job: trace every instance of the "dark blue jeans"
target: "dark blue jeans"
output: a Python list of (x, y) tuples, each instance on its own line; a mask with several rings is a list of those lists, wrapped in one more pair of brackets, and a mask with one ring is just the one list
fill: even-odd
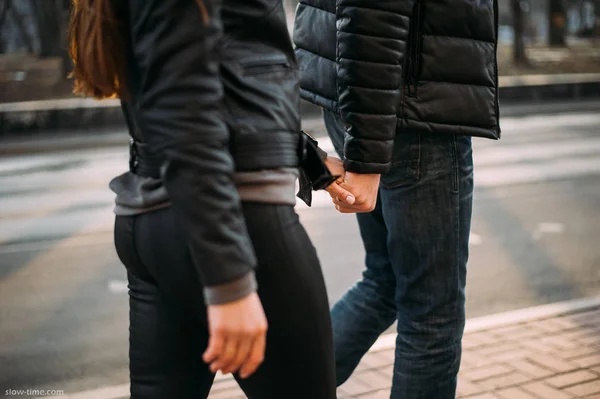
[[(473, 170), (471, 138), (411, 133), (398, 135), (394, 145), (393, 167), (382, 179), (376, 209), (370, 213), (357, 215), (362, 239), (366, 250), (366, 268), (361, 279), (333, 306), (332, 315), (338, 386), (346, 381), (375, 340), (397, 320), (397, 332), (392, 399), (450, 399), (455, 397), (456, 385), (461, 356), (461, 342), (465, 320), (465, 285), (473, 194)], [(325, 121), (328, 132), (339, 155), (343, 147), (344, 125), (336, 115), (326, 111)]]

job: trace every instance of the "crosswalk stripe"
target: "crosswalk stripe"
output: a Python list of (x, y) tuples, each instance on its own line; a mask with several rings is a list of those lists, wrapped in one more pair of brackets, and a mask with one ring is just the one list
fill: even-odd
[(600, 136), (589, 140), (556, 143), (546, 142), (516, 146), (498, 146), (493, 148), (474, 151), (475, 166), (497, 166), (501, 169), (509, 164), (524, 161), (551, 160), (566, 156), (575, 156), (600, 153)]

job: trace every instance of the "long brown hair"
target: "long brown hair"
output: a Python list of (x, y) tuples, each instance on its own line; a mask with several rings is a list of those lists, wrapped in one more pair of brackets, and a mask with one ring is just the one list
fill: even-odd
[(126, 96), (125, 67), (125, 33), (123, 29), (123, 21), (119, 20), (116, 11), (115, 3), (122, 0), (73, 0), (73, 5), (70, 22), (68, 39), (69, 43), (69, 51), (74, 63), (74, 69), (71, 75), (75, 80), (74, 93), (101, 99)]
[[(68, 39), (69, 43), (69, 51), (74, 63), (74, 70), (71, 75), (75, 80), (74, 93), (99, 99), (112, 98), (123, 98), (127, 96), (126, 86), (125, 25), (117, 11), (117, 3), (126, 0), (73, 0), (73, 5), (70, 22)], [(199, 7), (204, 23), (208, 23), (208, 12), (202, 0), (195, 0)]]

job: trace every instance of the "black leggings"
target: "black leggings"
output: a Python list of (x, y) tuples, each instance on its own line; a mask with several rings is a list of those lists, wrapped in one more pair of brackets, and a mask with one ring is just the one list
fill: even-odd
[[(206, 310), (202, 294), (202, 287), (170, 208), (161, 210), (131, 217), (117, 216), (115, 228), (115, 241), (118, 255), (128, 271), (130, 303), (130, 374), (132, 399), (207, 398), (214, 376), (201, 358), (208, 341)], [(289, 206), (258, 204), (244, 204), (244, 212), (248, 229), (259, 263), (256, 273), (259, 288), (258, 292), (264, 307), (269, 324), (265, 361), (254, 375), (238, 382), (248, 397), (254, 399), (272, 398), (331, 399), (336, 398), (332, 337), (328, 302), (320, 265), (313, 247), (293, 208)]]

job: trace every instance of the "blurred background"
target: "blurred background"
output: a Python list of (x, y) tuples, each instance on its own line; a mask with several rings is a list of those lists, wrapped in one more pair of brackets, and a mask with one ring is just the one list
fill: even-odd
[[(64, 45), (70, 0), (0, 0), (0, 398), (8, 388), (60, 389), (70, 393), (103, 387), (112, 387), (127, 383), (127, 290), (125, 273), (114, 252), (112, 241), (112, 194), (107, 187), (110, 178), (127, 170), (128, 140), (117, 101), (98, 102), (73, 96), (67, 75), (71, 67)], [(498, 142), (475, 140), (476, 188), (468, 282), (468, 317), (473, 317), (563, 300), (593, 296), (600, 294), (600, 80), (600, 0), (500, 0), (499, 55), (503, 138)], [(354, 217), (336, 214), (325, 195), (317, 195), (312, 210), (299, 205), (297, 209), (319, 252), (332, 303), (359, 278), (365, 257)], [(302, 104), (303, 127), (321, 138), (322, 146), (331, 150), (317, 108)], [(292, 30), (295, 0), (284, 0)]]

